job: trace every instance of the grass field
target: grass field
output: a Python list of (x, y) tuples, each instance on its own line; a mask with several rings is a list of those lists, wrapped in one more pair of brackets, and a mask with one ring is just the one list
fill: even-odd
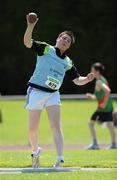
[[(64, 136), (65, 144), (83, 144), (87, 145), (91, 143), (91, 139), (88, 128), (87, 123), (92, 113), (96, 108), (96, 102), (80, 100), (63, 100), (62, 103), (61, 110), (62, 124)], [(3, 123), (0, 124), (0, 145), (28, 145), (28, 139), (27, 135), (28, 129), (28, 125), (27, 114), (24, 108), (25, 101), (21, 100), (19, 101), (0, 101), (0, 108), (2, 111), (3, 119)], [(73, 166), (74, 167), (117, 167), (117, 150), (106, 150), (92, 151), (80, 150), (76, 151), (76, 150), (71, 151), (67, 149), (64, 153), (65, 157), (65, 162), (64, 166), (69, 167)], [(17, 180), (22, 179), (35, 179), (33, 180), (40, 179), (49, 179), (54, 180), (58, 179), (65, 180), (77, 179), (86, 180), (84, 179), (91, 180), (105, 180), (103, 179), (110, 180), (117, 179), (117, 170), (110, 171), (85, 172), (79, 171), (81, 172), (54, 173), (40, 173), (26, 174), (28, 173), (22, 174), (0, 174), (0, 180), (6, 180), (13, 179)], [(21, 152), (14, 151), (9, 151), (5, 152), (1, 151), (0, 154), (0, 167), (31, 167), (30, 152), (28, 151), (19, 151)], [(45, 111), (41, 115), (41, 121), (39, 131), (40, 132), (39, 141), (40, 144), (53, 144), (52, 136)], [(42, 152), (41, 161), (42, 167), (51, 167), (55, 161), (55, 151), (49, 151), (51, 150)], [(102, 127), (98, 123), (96, 127), (99, 143), (109, 145), (110, 141), (110, 137), (107, 129)], [(114, 101), (114, 106), (117, 106), (117, 102)]]
[[(91, 142), (89, 131), (87, 124), (90, 117), (92, 113), (96, 108), (96, 103), (91, 101), (72, 100), (68, 101), (69, 100), (63, 100), (62, 103), (61, 110), (62, 124), (65, 142), (65, 144), (87, 144)], [(14, 145), (15, 144), (27, 144), (28, 142), (27, 131), (28, 133), (28, 123), (26, 110), (24, 109), (25, 103), (25, 101), (21, 100), (23, 101), (0, 101), (0, 109), (2, 109), (3, 119), (4, 123), (0, 125), (0, 144)], [(43, 113), (42, 111), (40, 126), (39, 130), (40, 134), (40, 139), (39, 143), (42, 144), (52, 144), (53, 142), (52, 136), (47, 118), (45, 110)], [(97, 125), (97, 133), (99, 140), (100, 143), (110, 143), (110, 139), (109, 135), (108, 130), (103, 128), (99, 125)], [(117, 106), (117, 102), (114, 102), (114, 106)]]
[(117, 172), (115, 171), (104, 171), (98, 172), (100, 171), (94, 172), (83, 172), (79, 171), (81, 172), (76, 172), (60, 173), (37, 173), (33, 174), (29, 173), (23, 174), (4, 174), (0, 175), (1, 180), (116, 180), (117, 178)]
[[(72, 180), (70, 179), (77, 180), (116, 180), (117, 178), (117, 170), (113, 170), (109, 171), (100, 171), (88, 172), (83, 171), (73, 172), (50, 173), (44, 172), (46, 173), (37, 173), (11, 174), (1, 174), (0, 177), (1, 180), (19, 180), (21, 179), (28, 180), (35, 179), (33, 180), (39, 179), (46, 180), (44, 179), (53, 180)], [(102, 150), (98, 151), (84, 151), (79, 150), (81, 151), (65, 151), (64, 156), (65, 154), (65, 162), (64, 166), (69, 167), (113, 167), (113, 168), (117, 167), (117, 154), (116, 150), (106, 151)], [(1, 152), (0, 155), (0, 166), (3, 167), (30, 167), (31, 165), (30, 156), (29, 158), (30, 153), (28, 152), (17, 152), (13, 151), (15, 152)], [(42, 167), (52, 167), (52, 166), (55, 161), (55, 152), (53, 151), (46, 152), (48, 151), (46, 151), (42, 154), (41, 159), (41, 163)]]

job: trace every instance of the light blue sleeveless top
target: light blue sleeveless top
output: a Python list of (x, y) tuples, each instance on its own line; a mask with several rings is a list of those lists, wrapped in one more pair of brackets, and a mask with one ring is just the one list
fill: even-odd
[(37, 56), (37, 60), (35, 69), (33, 74), (29, 81), (31, 83), (51, 89), (56, 90), (57, 90), (61, 87), (65, 74), (66, 71), (72, 68), (72, 62), (68, 56), (67, 56), (63, 59), (56, 55), (56, 50), (53, 46), (49, 45), (48, 44), (45, 48), (44, 55), (40, 56)]

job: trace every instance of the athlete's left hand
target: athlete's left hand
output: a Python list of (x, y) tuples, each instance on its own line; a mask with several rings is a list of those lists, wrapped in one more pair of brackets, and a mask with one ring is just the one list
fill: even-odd
[(88, 82), (95, 80), (94, 79), (94, 72), (93, 74), (92, 72), (87, 75)]

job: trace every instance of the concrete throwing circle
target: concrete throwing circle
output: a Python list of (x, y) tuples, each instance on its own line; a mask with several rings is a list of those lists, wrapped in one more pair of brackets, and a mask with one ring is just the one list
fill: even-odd
[(53, 172), (70, 172), (85, 171), (98, 171), (113, 170), (117, 170), (117, 168), (90, 168), (92, 167), (87, 168), (73, 167), (65, 167), (55, 168), (51, 167), (53, 168), (0, 168), (0, 174), (4, 174), (19, 173), (42, 173), (46, 172), (50, 173)]
[(47, 172), (71, 172), (78, 171), (81, 169), (77, 167), (68, 167), (64, 168), (60, 167), (61, 168), (56, 168), (52, 167), (54, 168), (0, 168), (0, 174), (9, 173), (32, 173)]

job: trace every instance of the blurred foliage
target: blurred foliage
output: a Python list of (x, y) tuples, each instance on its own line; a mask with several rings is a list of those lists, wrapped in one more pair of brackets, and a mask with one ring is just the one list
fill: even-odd
[[(0, 31), (1, 39), (0, 48), (1, 46), (0, 57), (0, 76), (1, 88), (0, 90), (2, 94), (25, 94), (27, 86), (26, 85), (33, 71), (35, 65), (35, 61), (36, 55), (30, 50), (25, 48), (23, 44), (23, 37), (26, 27), (26, 22), (25, 17), (27, 13), (32, 12), (36, 12), (39, 17), (39, 21), (33, 33), (33, 37), (38, 40), (45, 41), (53, 45), (55, 44), (56, 38), (60, 32), (66, 30), (70, 30), (74, 32), (76, 38), (76, 42), (68, 53), (68, 54), (73, 60), (81, 75), (86, 75), (90, 70), (90, 65), (96, 61), (101, 61), (106, 67), (105, 74), (109, 81), (113, 93), (117, 92), (116, 79), (117, 79), (116, 66), (117, 66), (116, 55), (115, 34), (117, 29), (117, 25), (115, 23), (115, 13), (116, 15), (114, 0), (109, 1), (103, 0), (74, 0), (70, 1), (56, 0), (44, 0), (46, 1), (38, 0), (22, 0), (18, 1), (12, 0), (6, 0), (2, 2), (0, 7), (1, 17), (3, 17), (0, 21), (1, 26)], [(66, 76), (64, 82), (64, 83), (61, 89), (61, 93), (84, 93), (88, 91), (93, 91), (94, 82), (82, 87), (75, 86)]]

